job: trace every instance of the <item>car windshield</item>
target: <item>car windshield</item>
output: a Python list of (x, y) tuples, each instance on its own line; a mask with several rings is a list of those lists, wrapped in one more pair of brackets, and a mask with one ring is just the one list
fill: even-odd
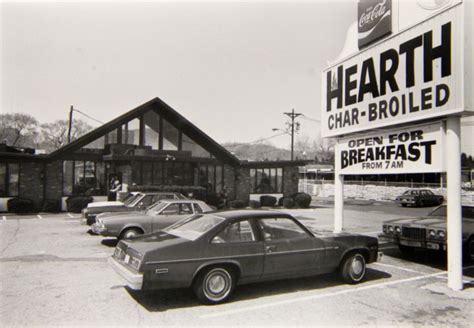
[(139, 196), (139, 194), (135, 194), (137, 195), (134, 195), (128, 198), (124, 201), (124, 204), (128, 206), (134, 202)]
[[(462, 206), (462, 215), (463, 219), (465, 219), (474, 220), (474, 207), (472, 206)], [(441, 206), (439, 207), (429, 214), (429, 216), (442, 216), (447, 217), (447, 206)]]
[(447, 207), (445, 206), (441, 206), (437, 208), (430, 213), (429, 216), (447, 216)]
[(224, 218), (216, 216), (210, 215), (197, 214), (184, 219), (169, 227), (163, 230), (165, 232), (172, 235), (193, 241), (197, 239), (220, 223), (220, 222), (224, 221)]
[(164, 201), (158, 201), (158, 202), (153, 204), (147, 208), (146, 213), (146, 215), (152, 215), (150, 216), (158, 215), (161, 210), (165, 208), (169, 203)]

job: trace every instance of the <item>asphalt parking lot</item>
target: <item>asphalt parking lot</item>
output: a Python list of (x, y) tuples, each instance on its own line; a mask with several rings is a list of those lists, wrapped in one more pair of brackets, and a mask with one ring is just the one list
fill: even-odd
[[(336, 274), (309, 278), (238, 286), (230, 302), (216, 306), (205, 306), (198, 303), (190, 290), (173, 290), (153, 292), (135, 292), (127, 289), (109, 266), (107, 260), (114, 250), (115, 240), (86, 233), (89, 227), (80, 224), (79, 215), (67, 213), (55, 214), (41, 214), (20, 216), (0, 214), (0, 322), (2, 326), (73, 326), (164, 326), (231, 326), (342, 325), (346, 326), (365, 325), (416, 325), (469, 327), (474, 321), (474, 262), (464, 262), (465, 289), (458, 293), (447, 288), (446, 261), (434, 253), (420, 253), (409, 259), (402, 256), (393, 244), (381, 244), (380, 249), (386, 254), (381, 262), (369, 265), (367, 279), (359, 285), (344, 285)], [(427, 213), (429, 208), (403, 209), (392, 204), (371, 203), (348, 205), (345, 211), (345, 226), (346, 230), (376, 235), (380, 232), (382, 221), (402, 216), (414, 216)], [(289, 211), (322, 229), (331, 229), (333, 210), (329, 204), (321, 203), (310, 209)]]

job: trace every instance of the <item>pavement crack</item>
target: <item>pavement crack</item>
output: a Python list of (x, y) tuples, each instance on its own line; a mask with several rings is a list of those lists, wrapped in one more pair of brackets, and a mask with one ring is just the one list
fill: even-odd
[(0, 252), (0, 254), (3, 254), (9, 247), (15, 243), (17, 239), (17, 235), (19, 231), (20, 227), (20, 220), (16, 220), (16, 224), (17, 224), (12, 236), (10, 240), (7, 244)]

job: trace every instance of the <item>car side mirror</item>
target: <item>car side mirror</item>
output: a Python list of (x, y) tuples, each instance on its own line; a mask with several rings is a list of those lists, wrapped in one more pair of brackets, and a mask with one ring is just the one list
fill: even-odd
[(272, 239), (272, 235), (270, 233), (264, 232), (264, 239), (267, 240), (271, 240)]

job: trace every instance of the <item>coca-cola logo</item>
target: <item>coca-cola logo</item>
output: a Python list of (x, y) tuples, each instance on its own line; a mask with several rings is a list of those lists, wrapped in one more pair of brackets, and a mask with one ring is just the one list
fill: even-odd
[(362, 28), (367, 25), (374, 25), (383, 17), (386, 12), (386, 4), (387, 0), (383, 0), (383, 1), (371, 7), (367, 8), (366, 12), (361, 13), (359, 20), (359, 28)]

